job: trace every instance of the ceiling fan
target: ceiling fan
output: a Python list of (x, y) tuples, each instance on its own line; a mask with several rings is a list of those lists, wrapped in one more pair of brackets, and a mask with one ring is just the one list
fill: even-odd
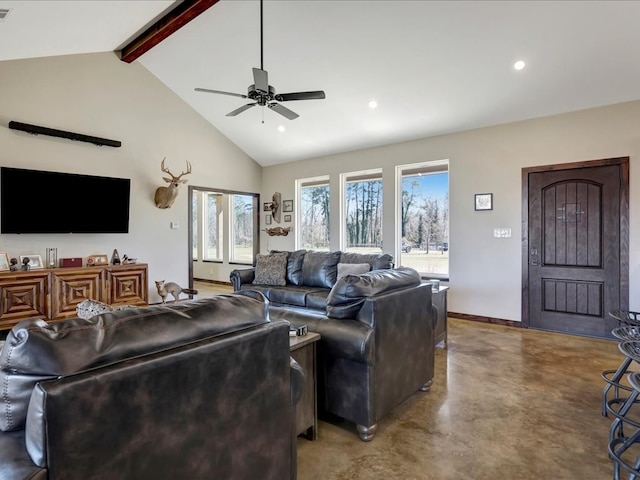
[(203, 88), (196, 88), (194, 91), (227, 95), (250, 99), (254, 102), (246, 104), (226, 114), (226, 116), (235, 116), (257, 105), (264, 107), (264, 105), (292, 121), (300, 116), (279, 102), (294, 101), (298, 100), (325, 99), (325, 92), (321, 90), (317, 91), (299, 92), (277, 94), (275, 88), (268, 84), (268, 73), (263, 67), (263, 0), (260, 0), (260, 53), (261, 59), (260, 68), (253, 68), (253, 73), (254, 83), (248, 87), (248, 91), (247, 95)]

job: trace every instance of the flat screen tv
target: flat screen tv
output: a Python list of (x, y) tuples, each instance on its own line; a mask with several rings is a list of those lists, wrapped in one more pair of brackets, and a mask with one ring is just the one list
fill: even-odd
[(130, 179), (85, 175), (4, 167), (0, 167), (0, 233), (4, 234), (93, 233), (128, 233), (130, 202)]

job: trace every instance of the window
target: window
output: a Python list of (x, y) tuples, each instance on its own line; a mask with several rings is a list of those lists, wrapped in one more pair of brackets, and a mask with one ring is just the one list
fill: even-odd
[(299, 194), (299, 203), (298, 226), (298, 248), (314, 250), (324, 250), (328, 251), (330, 248), (330, 226), (329, 221), (330, 191), (329, 180), (327, 176), (321, 178), (300, 180), (296, 181)]
[(222, 198), (222, 194), (218, 193), (207, 192), (205, 195), (206, 201), (203, 214), (204, 222), (204, 243), (205, 247), (204, 256), (204, 260), (221, 260), (222, 256), (221, 245), (219, 241), (221, 234)]
[(200, 193), (196, 190), (193, 190), (192, 193), (192, 251), (192, 260), (197, 261), (199, 256), (198, 253), (198, 215), (199, 197)]
[(449, 214), (448, 161), (437, 161), (398, 167), (401, 189), (400, 213), (400, 233), (400, 265), (414, 268), (425, 276), (447, 278), (449, 273)]
[(364, 253), (375, 251), (380, 252), (382, 237), (382, 202), (383, 188), (381, 171), (372, 171), (347, 174), (343, 175), (344, 197), (344, 243), (343, 250)]
[(253, 264), (254, 248), (253, 244), (254, 240), (254, 197), (250, 195), (241, 195), (237, 194), (232, 196), (231, 202), (232, 212), (231, 217), (232, 245), (230, 261), (237, 263)]

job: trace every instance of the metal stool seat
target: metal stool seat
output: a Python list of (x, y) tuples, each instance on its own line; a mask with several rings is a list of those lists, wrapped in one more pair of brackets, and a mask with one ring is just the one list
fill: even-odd
[(619, 321), (620, 326), (640, 326), (640, 312), (629, 311), (621, 310), (613, 310), (609, 312), (609, 316)]
[[(620, 398), (620, 389), (629, 392), (633, 389), (629, 386), (621, 383), (624, 375), (632, 372), (628, 370), (633, 360), (633, 359), (626, 355), (618, 368), (603, 371), (601, 376), (607, 384), (605, 386), (602, 393), (601, 410), (602, 415), (606, 417), (608, 413), (607, 410), (608, 394), (612, 387), (614, 388), (614, 399)], [(608, 313), (613, 318), (618, 320), (620, 326), (612, 330), (612, 334), (621, 341), (636, 340), (640, 340), (640, 313), (631, 311), (614, 310)]]
[[(616, 417), (612, 425), (610, 435), (610, 440), (608, 446), (609, 455), (614, 463), (614, 480), (621, 480), (621, 469), (629, 473), (628, 479), (633, 480), (640, 478), (640, 423), (632, 420), (628, 417), (631, 408), (638, 403), (638, 397), (640, 394), (640, 373), (632, 373), (628, 375), (628, 380), (632, 388), (632, 392), (628, 398), (624, 401), (618, 411), (610, 410)], [(636, 430), (628, 437), (624, 437), (623, 426), (624, 424), (633, 426)], [(628, 350), (636, 350), (640, 351), (640, 342), (634, 341), (623, 343), (635, 345), (628, 345)]]
[(620, 327), (614, 328), (611, 332), (613, 336), (617, 339), (621, 341), (625, 341), (640, 340), (640, 326), (622, 326)]

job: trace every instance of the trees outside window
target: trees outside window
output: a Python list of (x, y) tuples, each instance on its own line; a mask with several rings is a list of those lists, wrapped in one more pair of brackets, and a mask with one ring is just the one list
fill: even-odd
[(324, 178), (298, 180), (298, 189), (299, 195), (298, 242), (299, 248), (315, 250), (324, 250), (328, 251), (330, 248), (330, 223), (329, 225), (330, 188), (328, 178)]
[(231, 222), (232, 238), (231, 261), (237, 263), (242, 263), (253, 264), (254, 221), (254, 208), (253, 197), (249, 195), (232, 195), (231, 201), (232, 209)]
[(203, 215), (204, 225), (204, 240), (205, 244), (204, 259), (209, 260), (221, 260), (222, 256), (220, 237), (221, 239), (221, 234), (222, 198), (222, 194), (218, 193), (206, 192), (206, 199), (205, 210)]
[(401, 242), (400, 265), (414, 268), (424, 275), (436, 277), (447, 277), (449, 270), (449, 223), (448, 162), (439, 161), (400, 167), (401, 177), (401, 223), (400, 230)]
[(366, 252), (375, 251), (379, 252), (382, 245), (382, 213), (383, 185), (381, 171), (354, 173), (344, 176), (344, 244), (344, 250)]

